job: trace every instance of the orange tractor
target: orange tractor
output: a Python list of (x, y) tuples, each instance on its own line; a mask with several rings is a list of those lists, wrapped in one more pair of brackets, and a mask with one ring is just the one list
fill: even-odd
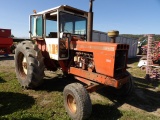
[[(118, 36), (119, 31), (110, 31), (107, 35), (111, 37), (111, 43), (101, 42), (91, 42), (92, 34), (92, 8), (89, 13), (85, 11), (65, 5), (54, 8), (37, 13), (34, 10), (34, 14), (30, 16), (30, 38), (34, 40), (34, 44), (30, 41), (24, 41), (18, 44), (15, 53), (15, 61), (16, 73), (19, 83), (25, 88), (33, 88), (37, 87), (43, 83), (44, 71), (45, 68), (50, 70), (55, 71), (60, 67), (65, 76), (71, 75), (77, 80), (81, 81), (83, 85), (79, 83), (74, 83), (70, 84), (65, 87), (63, 92), (64, 98), (64, 105), (69, 115), (72, 119), (79, 120), (88, 118), (90, 116), (92, 109), (91, 101), (88, 92), (92, 92), (103, 86), (109, 86), (113, 88), (118, 93), (123, 96), (127, 95), (131, 93), (133, 89), (133, 82), (130, 74), (126, 71), (127, 63), (127, 57), (128, 53), (129, 45), (125, 44), (121, 44), (115, 43), (116, 36)], [(69, 76), (64, 78), (69, 80)], [(92, 7), (92, 0), (91, 2), (91, 9)]]

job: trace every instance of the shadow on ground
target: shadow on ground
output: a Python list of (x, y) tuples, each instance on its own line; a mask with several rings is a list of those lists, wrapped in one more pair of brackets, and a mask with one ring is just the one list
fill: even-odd
[(127, 64), (131, 64), (139, 61), (142, 56), (138, 56), (134, 58), (129, 58)]
[[(108, 120), (113, 119), (111, 120), (116, 120), (122, 116), (121, 112), (114, 106), (110, 105), (94, 104), (92, 106), (92, 113), (90, 118), (88, 119), (91, 120), (105, 120), (103, 119), (107, 120), (108, 118)], [(53, 91), (58, 91), (63, 92), (63, 90), (66, 85), (71, 84), (69, 83), (80, 82), (78, 81), (77, 81), (71, 77), (61, 78), (61, 75), (54, 77), (49, 77), (44, 79), (44, 83), (37, 89), (35, 90), (40, 91), (38, 90), (42, 91), (42, 90), (50, 92)]]
[(121, 118), (122, 114), (115, 106), (107, 105), (95, 104), (93, 105), (92, 106), (92, 112), (91, 116), (89, 120), (118, 120), (116, 119)]
[[(125, 103), (129, 104), (130, 105), (145, 111), (149, 112), (153, 112), (157, 110), (159, 107), (160, 109), (160, 91), (156, 91), (155, 87), (154, 86), (150, 86), (147, 81), (146, 81), (143, 79), (134, 77), (133, 79), (135, 80), (135, 88), (133, 94), (129, 96), (124, 98), (124, 97), (117, 96), (108, 92), (108, 88), (104, 88), (100, 90), (98, 90), (98, 93), (106, 97), (113, 102), (114, 106), (115, 107), (117, 108), (121, 106)], [(158, 85), (156, 84), (160, 84), (157, 80), (157, 82), (153, 84), (156, 86)]]
[(42, 119), (34, 117), (27, 117), (25, 118), (21, 118), (21, 120), (45, 120), (43, 119)]
[(0, 116), (1, 116), (5, 115), (10, 114), (19, 110), (24, 110), (30, 108), (35, 102), (33, 98), (29, 96), (23, 94), (10, 92), (0, 92)]
[(0, 83), (2, 83), (7, 82), (2, 78), (0, 76)]
[(0, 61), (9, 60), (14, 60), (14, 56), (12, 55), (8, 56), (7, 57), (5, 56), (0, 56)]
[(58, 91), (62, 92), (65, 86), (71, 83), (75, 82), (76, 81), (67, 80), (63, 78), (60, 78), (56, 77), (54, 78), (48, 79), (44, 79), (44, 83), (39, 87), (35, 90), (40, 91), (38, 90), (42, 91), (46, 91), (49, 92), (54, 91)]
[(18, 118), (14, 118), (14, 116), (10, 119), (4, 117), (1, 119), (0, 120), (45, 120), (40, 118), (34, 117), (28, 117)]
[[(106, 97), (114, 103), (111, 105), (93, 104), (92, 114), (90, 120), (95, 120), (102, 119), (100, 120), (107, 119), (119, 119), (123, 115), (118, 109), (119, 106), (120, 108), (123, 104), (127, 103), (127, 104), (135, 107), (136, 108), (149, 112), (153, 112), (160, 108), (160, 91), (157, 91), (156, 88), (160, 83), (160, 81), (154, 81), (151, 83), (141, 78), (133, 77), (135, 84), (135, 88), (133, 94), (127, 97), (123, 97), (117, 96), (108, 92), (107, 88), (103, 88), (97, 91), (97, 92), (105, 97)], [(50, 92), (51, 91), (58, 91), (62, 92), (65, 86), (69, 84), (78, 81), (73, 80), (73, 78), (65, 77), (67, 78), (62, 78), (61, 75), (57, 75), (59, 76), (45, 78), (44, 80), (44, 84), (36, 90), (42, 90)], [(136, 59), (132, 59), (133, 61), (130, 60), (129, 64), (130, 64), (136, 61), (139, 61), (139, 58), (134, 58)], [(129, 110), (130, 110), (130, 108), (126, 108)]]

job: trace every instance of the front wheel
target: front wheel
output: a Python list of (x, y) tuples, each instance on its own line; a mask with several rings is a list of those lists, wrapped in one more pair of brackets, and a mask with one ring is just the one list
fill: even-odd
[(118, 89), (111, 87), (109, 88), (110, 92), (116, 95), (117, 96), (121, 97), (125, 97), (130, 96), (133, 92), (134, 88), (134, 84), (133, 79), (129, 72), (126, 73), (130, 76), (129, 77), (128, 82), (124, 84)]
[(130, 75), (128, 82), (121, 87), (118, 92), (118, 95), (123, 96), (128, 96), (132, 94), (134, 89), (134, 85), (132, 76)]
[(16, 75), (18, 79), (18, 80), (22, 87), (27, 88), (33, 88), (37, 87), (43, 82), (44, 72), (44, 68), (43, 57), (40, 50), (39, 51), (38, 46), (29, 41), (24, 41), (20, 43), (19, 43), (16, 48), (15, 53), (15, 67)]
[(64, 97), (64, 105), (66, 110), (70, 117), (74, 120), (82, 120), (86, 119), (90, 116), (92, 109), (91, 101), (88, 93), (85, 88), (81, 84), (77, 83), (74, 83), (67, 85), (64, 89), (63, 93)]

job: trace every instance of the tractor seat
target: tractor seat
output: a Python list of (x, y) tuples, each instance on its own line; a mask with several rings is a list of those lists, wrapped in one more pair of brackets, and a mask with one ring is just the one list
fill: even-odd
[(57, 38), (57, 32), (50, 32), (49, 34), (49, 38)]

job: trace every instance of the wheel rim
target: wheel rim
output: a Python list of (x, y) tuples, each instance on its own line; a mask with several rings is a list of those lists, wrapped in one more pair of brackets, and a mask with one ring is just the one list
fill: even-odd
[(77, 109), (76, 101), (74, 97), (70, 94), (67, 96), (67, 104), (69, 108), (72, 113), (76, 113)]
[(25, 57), (23, 57), (22, 65), (24, 73), (27, 75), (27, 62)]
[(22, 52), (20, 53), (19, 53), (17, 57), (18, 59), (17, 61), (18, 65), (18, 69), (19, 73), (22, 78), (22, 79), (27, 76), (27, 62), (26, 58)]

